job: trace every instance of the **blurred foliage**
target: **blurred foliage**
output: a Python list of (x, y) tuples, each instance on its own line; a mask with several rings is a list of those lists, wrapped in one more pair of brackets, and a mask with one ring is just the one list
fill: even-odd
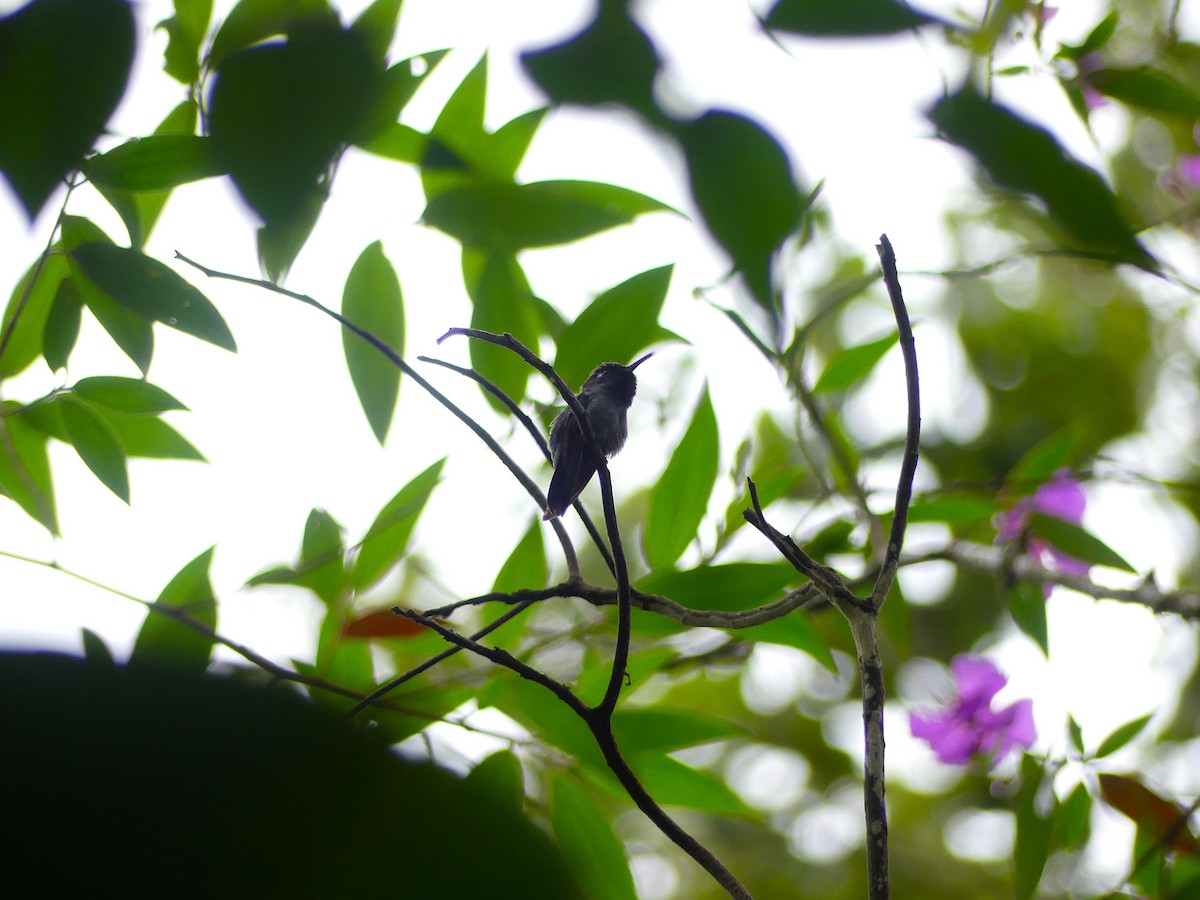
[[(173, 0), (163, 69), (188, 95), (150, 134), (115, 144), (104, 129), (126, 90), (135, 45), (133, 8), (120, 0), (34, 0), (0, 22), (0, 168), (30, 221), (65, 192), (47, 249), (13, 286), (0, 326), (0, 379), (24, 378), (0, 403), (0, 494), (53, 536), (60, 532), (51, 441), (70, 446), (101, 484), (130, 503), (129, 457), (202, 461), (201, 452), (161, 416), (185, 405), (147, 380), (76, 370), (72, 355), (89, 319), (146, 375), (161, 326), (235, 352), (235, 338), (218, 309), (183, 273), (143, 251), (175, 187), (227, 178), (259, 225), (256, 253), (268, 281), (279, 283), (303, 252), (352, 147), (385, 158), (419, 182), (427, 202), (420, 222), (461, 245), (461, 276), (474, 327), (511, 334), (536, 351), (553, 345), (556, 370), (575, 388), (598, 361), (626, 361), (658, 343), (687, 341), (659, 323), (678, 278), (671, 264), (624, 275), (570, 320), (532, 288), (521, 257), (680, 210), (622, 186), (573, 179), (518, 181), (521, 163), (553, 105), (622, 110), (652, 132), (683, 169), (696, 221), (717, 243), (729, 272), (727, 326), (773, 366), (794, 408), (756, 413), (751, 434), (719, 437), (722, 408), (681, 369), (671, 390), (687, 413), (661, 426), (665, 465), (618, 498), (635, 587), (695, 611), (735, 613), (775, 601), (804, 581), (744, 530), (745, 478), (753, 478), (769, 517), (823, 563), (871, 574), (891, 517), (875, 470), (897, 454), (896, 429), (881, 439), (849, 413), (894, 356), (892, 327), (862, 334), (855, 316), (886, 301), (870, 254), (839, 239), (831, 210), (779, 138), (747, 113), (713, 106), (688, 119), (661, 104), (655, 85), (665, 55), (628, 2), (602, 0), (581, 33), (520, 56), (524, 70), (551, 102), (487, 129), (488, 58), (481, 58), (447, 98), (427, 133), (406, 120), (406, 106), (447, 51), (393, 61), (401, 0), (374, 0), (352, 21), (325, 0), (241, 0), (218, 22), (210, 0)], [(317, 598), (321, 619), (311, 658), (282, 671), (246, 649), (249, 662), (304, 685), (310, 704), (272, 686), (249, 664), (220, 679), (208, 672), (221, 621), (206, 549), (161, 590), (123, 668), (96, 634), (84, 632), (85, 661), (32, 657), (0, 659), (0, 688), (16, 734), (4, 766), (25, 841), (13, 883), (37, 894), (52, 846), (83, 850), (86, 891), (103, 884), (99, 853), (169, 832), (172, 852), (233, 854), (248, 884), (327, 895), (404, 886), (417, 896), (458, 895), (477, 883), (491, 896), (635, 897), (630, 856), (669, 860), (677, 897), (718, 897), (717, 888), (631, 808), (583, 722), (542, 687), (460, 652), (399, 685), (350, 725), (337, 721), (373, 690), (446, 650), (439, 637), (387, 611), (408, 601), (440, 550), (422, 546), (416, 529), (444, 474), (442, 458), (408, 479), (363, 534), (351, 534), (326, 510), (310, 513), (294, 563), (267, 567), (248, 585), (286, 585)], [(939, 299), (918, 313), (939, 323), (966, 365), (950, 377), (982, 406), (971, 434), (926, 430), (913, 526), (992, 551), (998, 518), (1061, 470), (1094, 479), (1121, 441), (1148, 439), (1169, 363), (1198, 371), (1194, 338), (1180, 325), (1197, 292), (1167, 260), (1180, 245), (1194, 254), (1200, 197), (1200, 46), (1177, 30), (1181, 7), (1164, 0), (1113, 0), (1076, 45), (1044, 37), (1051, 6), (1008, 1), (957, 10), (952, 21), (893, 0), (779, 0), (764, 14), (759, 42), (862, 38), (937, 42), (964, 75), (939, 97), (912, 97), (912, 108), (975, 169), (977, 189), (945, 212), (953, 258)], [(627, 691), (613, 729), (645, 786), (762, 897), (862, 897), (860, 751), (839, 726), (858, 717), (854, 645), (840, 617), (820, 605), (747, 628), (699, 629), (635, 608)], [(1197, 896), (1200, 868), (1179, 801), (1140, 773), (1109, 770), (1109, 756), (1150, 731), (1142, 717), (1089, 744), (1073, 718), (1062, 725), (1070, 750), (1023, 758), (1004, 778), (969, 768), (947, 787), (917, 793), (905, 779), (889, 787), (893, 889), (898, 896), (1001, 897), (1100, 891), (1088, 863), (1091, 810), (1102, 803), (1136, 823), (1127, 886), (1147, 896)], [(881, 616), (887, 689), (896, 696), (906, 662), (986, 649), (1019, 632), (1047, 655), (1053, 646), (1041, 584), (1015, 582), (1011, 562), (1040, 540), (1085, 563), (1121, 569), (1125, 558), (1078, 525), (1036, 513), (995, 571), (960, 564), (939, 596), (912, 603), (898, 585)], [(610, 608), (556, 597), (503, 624), (487, 639), (597, 700), (607, 683), (615, 621)], [(464, 722), (464, 703), (500, 711), (527, 731), (461, 779), (395, 759), (387, 746), (424, 747), (432, 723)], [(404, 352), (406, 259), (376, 240), (366, 247), (345, 279), (342, 314)], [(349, 332), (343, 353), (366, 422), (379, 443), (394, 439), (401, 373)], [(542, 589), (560, 574), (557, 548), (539, 518), (493, 537), (509, 544), (493, 590)], [(1162, 502), (1200, 522), (1195, 422), (1186, 446), (1144, 463)], [(521, 404), (531, 370), (504, 348), (472, 342), (472, 367)], [(1007, 816), (1012, 853), (951, 851), (964, 820), (982, 812)], [(1119, 138), (1096, 139), (1099, 167), (1066, 150), (1067, 126), (1088, 129), (1101, 102), (1123, 111)], [(1011, 80), (1064, 101), (1079, 121), (1044, 121), (1003, 100)], [(76, 214), (72, 192), (94, 186), (125, 227), (119, 236)], [(1199, 722), (1194, 674), (1165, 736), (1194, 743)], [(233, 783), (276, 792), (216, 810), (203, 785)], [(460, 609), (446, 620), (464, 635), (494, 623), (511, 605)], [(266, 874), (239, 850), (267, 837), (286, 854)], [(802, 298), (783, 277), (811, 258), (821, 280)], [(248, 837), (205, 818), (249, 811), (264, 826)], [(122, 869), (149, 883), (166, 857), (141, 854)], [(585, 577), (612, 583), (594, 547), (579, 547)], [(119, 816), (131, 797), (151, 808)], [(38, 376), (46, 390), (16, 398)], [(89, 753), (67, 753), (87, 733)]]

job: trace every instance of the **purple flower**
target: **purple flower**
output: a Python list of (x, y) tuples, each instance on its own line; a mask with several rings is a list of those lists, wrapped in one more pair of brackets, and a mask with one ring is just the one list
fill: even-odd
[(955, 685), (955, 697), (943, 710), (925, 713), (910, 712), (910, 728), (913, 736), (927, 741), (943, 764), (966, 765), (976, 755), (988, 755), (993, 764), (1014, 747), (1029, 748), (1037, 737), (1032, 715), (1032, 699), (1023, 699), (1001, 710), (993, 710), (990, 706), (995, 695), (1008, 681), (991, 662), (981, 657), (960, 654), (950, 663)]
[[(1027, 531), (1031, 514), (1037, 512), (1063, 519), (1076, 525), (1081, 524), (1087, 499), (1079, 482), (1065, 468), (1057, 471), (1050, 482), (1040, 485), (1031, 496), (1020, 499), (1012, 508), (1001, 515), (997, 522), (998, 540), (1008, 543), (1018, 539)], [(1029, 538), (1027, 550), (1043, 564), (1073, 575), (1086, 575), (1091, 566), (1065, 554), (1038, 538)], [(1048, 585), (1046, 591), (1048, 597), (1052, 586)]]

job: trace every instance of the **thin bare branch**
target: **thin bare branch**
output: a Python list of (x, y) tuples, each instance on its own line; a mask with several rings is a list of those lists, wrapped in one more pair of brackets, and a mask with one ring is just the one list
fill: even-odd
[(881, 235), (877, 248), (899, 333), (899, 339), (905, 366), (907, 398), (907, 422), (904, 454), (897, 486), (893, 517), (886, 553), (871, 595), (871, 604), (878, 610), (886, 599), (894, 580), (905, 535), (909, 508), (912, 498), (912, 486), (918, 462), (921, 420), (918, 367), (914, 337), (898, 277), (894, 252), (887, 235)]

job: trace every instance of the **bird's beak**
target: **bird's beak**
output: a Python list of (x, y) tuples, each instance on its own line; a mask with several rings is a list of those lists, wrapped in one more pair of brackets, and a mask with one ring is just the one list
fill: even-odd
[(631, 371), (637, 368), (640, 364), (654, 355), (653, 352), (646, 354), (639, 358), (628, 366), (627, 368)]

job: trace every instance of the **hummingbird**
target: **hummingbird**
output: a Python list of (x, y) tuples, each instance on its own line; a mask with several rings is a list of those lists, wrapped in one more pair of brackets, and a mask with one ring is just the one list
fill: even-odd
[[(621, 450), (627, 438), (627, 412), (635, 395), (637, 383), (634, 369), (654, 354), (648, 353), (627, 366), (614, 362), (605, 362), (594, 369), (584, 382), (577, 396), (586, 413), (598, 448), (607, 459)], [(597, 470), (597, 460), (591, 445), (584, 436), (572, 408), (567, 407), (558, 414), (551, 424), (549, 442), (554, 471), (547, 495), (547, 507), (543, 517), (547, 520), (560, 516), (573, 504)]]

